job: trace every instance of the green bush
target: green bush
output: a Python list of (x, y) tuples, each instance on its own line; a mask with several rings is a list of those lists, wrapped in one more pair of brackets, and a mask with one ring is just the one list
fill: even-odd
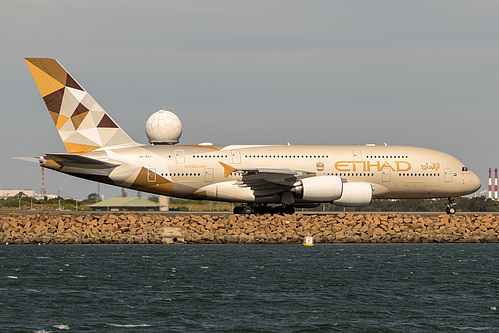
[[(1, 203), (1, 207), (6, 207), (10, 208), (19, 207), (19, 201), (16, 199), (9, 199), (2, 202)], [(25, 204), (23, 201), (21, 204)]]

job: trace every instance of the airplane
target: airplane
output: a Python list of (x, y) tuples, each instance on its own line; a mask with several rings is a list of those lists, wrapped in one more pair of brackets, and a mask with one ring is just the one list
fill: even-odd
[(236, 203), (234, 214), (270, 213), (293, 214), (298, 207), (318, 207), (322, 202), (342, 206), (367, 206), (375, 199), (397, 199), (448, 198), (446, 212), (453, 215), (456, 211), (454, 198), (473, 193), (481, 187), (480, 179), (460, 161), (451, 155), (431, 149), (404, 146), (350, 145), (214, 145), (207, 143), (195, 145), (160, 144), (146, 145), (135, 142), (55, 59), (45, 58), (25, 58), (27, 64), (66, 149), (67, 153), (49, 153), (38, 159), (41, 166), (66, 174), (98, 182), (155, 194), (188, 199), (222, 201)]

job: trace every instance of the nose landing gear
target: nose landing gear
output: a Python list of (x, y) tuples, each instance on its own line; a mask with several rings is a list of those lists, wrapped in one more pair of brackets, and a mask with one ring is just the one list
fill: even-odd
[(456, 207), (455, 199), (449, 198), (448, 197), (448, 201), (449, 201), (446, 208), (446, 213), (451, 215), (456, 213), (456, 210), (455, 205)]

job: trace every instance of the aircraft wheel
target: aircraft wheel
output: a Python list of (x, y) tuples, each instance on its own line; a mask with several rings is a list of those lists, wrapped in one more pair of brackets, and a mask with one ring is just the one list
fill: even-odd
[(244, 214), (248, 214), (249, 215), (254, 213), (254, 211), (253, 207), (252, 207), (248, 205), (246, 205), (245, 207), (244, 205), (243, 212)]
[(273, 214), (273, 210), (274, 211), (272, 207), (266, 205), (261, 208), (261, 214)]
[(277, 214), (282, 215), (284, 212), (284, 207), (282, 206), (276, 206), (275, 208), (274, 206), (273, 213), (273, 214)]
[(294, 214), (295, 212), (295, 208), (292, 206), (285, 206), (284, 209), (284, 213), (287, 214)]
[(456, 208), (454, 207), (447, 207), (446, 209), (446, 213), (449, 214), (455, 214), (456, 212)]
[(241, 206), (235, 206), (233, 210), (233, 213), (236, 214), (243, 214), (243, 207)]

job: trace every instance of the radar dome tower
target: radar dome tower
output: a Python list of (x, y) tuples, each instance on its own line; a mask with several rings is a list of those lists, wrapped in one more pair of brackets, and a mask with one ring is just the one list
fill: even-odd
[(169, 145), (178, 143), (180, 137), (182, 133), (182, 126), (179, 118), (173, 113), (169, 111), (165, 110), (159, 110), (150, 116), (147, 121), (145, 130), (147, 136), (150, 143), (154, 145)]

